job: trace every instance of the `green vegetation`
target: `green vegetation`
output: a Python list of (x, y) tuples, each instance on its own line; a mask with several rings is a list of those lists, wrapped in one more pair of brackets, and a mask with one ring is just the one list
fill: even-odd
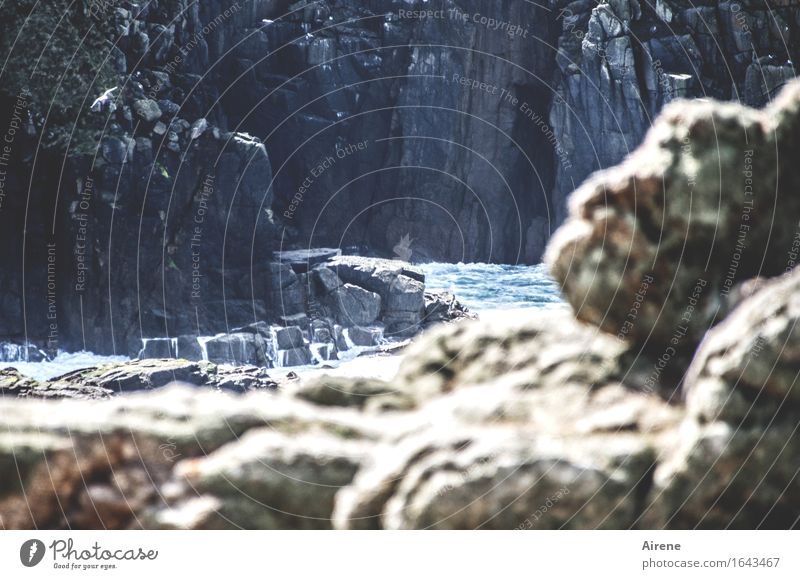
[(116, 0), (49, 0), (45, 2), (33, 0), (4, 2), (0, 16), (0, 89), (5, 97), (13, 99), (27, 92), (37, 128), (43, 129), (43, 145), (48, 148), (67, 149), (72, 153), (83, 153), (93, 150), (104, 121), (103, 115), (89, 112), (93, 100), (106, 89), (115, 86), (118, 80), (109, 57), (113, 46)]
[(170, 179), (170, 176), (168, 171), (166, 167), (160, 163), (157, 163), (157, 166), (160, 173), (164, 178), (169, 179)]

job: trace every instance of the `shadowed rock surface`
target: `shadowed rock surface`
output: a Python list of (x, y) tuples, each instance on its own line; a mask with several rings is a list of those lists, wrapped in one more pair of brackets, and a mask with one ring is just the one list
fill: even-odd
[(736, 104), (723, 105), (710, 102), (680, 102), (669, 106), (648, 134), (643, 145), (619, 167), (595, 175), (573, 194), (569, 219), (558, 232), (548, 250), (547, 262), (579, 319), (598, 325), (608, 332), (644, 345), (657, 356), (672, 346), (677, 351), (692, 351), (707, 329), (719, 321), (735, 286), (753, 277), (779, 275), (794, 265), (791, 256), (796, 239), (800, 201), (795, 193), (798, 181), (791, 159), (797, 150), (798, 99), (800, 87), (795, 83), (762, 113)]

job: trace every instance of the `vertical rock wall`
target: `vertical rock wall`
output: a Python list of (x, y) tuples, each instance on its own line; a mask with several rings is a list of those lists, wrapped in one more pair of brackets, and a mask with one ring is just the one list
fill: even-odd
[(758, 107), (765, 105), (796, 72), (793, 64), (798, 56), (800, 12), (786, 3), (738, 0), (717, 2), (615, 0), (599, 3), (592, 0), (558, 2), (561, 33), (559, 37), (556, 76), (557, 95), (551, 112), (550, 121), (562, 147), (569, 152), (571, 168), (558, 164), (554, 201), (559, 222), (563, 221), (566, 197), (594, 170), (613, 167), (638, 146), (655, 116), (665, 104), (677, 98), (708, 97), (735, 101)]

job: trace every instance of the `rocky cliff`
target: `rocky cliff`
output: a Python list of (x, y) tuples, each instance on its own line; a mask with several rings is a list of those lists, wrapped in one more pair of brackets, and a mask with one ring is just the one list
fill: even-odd
[[(234, 30), (244, 29), (258, 17), (259, 6), (224, 2), (196, 4), (176, 1), (135, 4), (125, 2), (27, 3), (3, 15), (9, 34), (53, 38), (53, 43), (42, 42), (49, 78), (44, 82), (27, 46), (8, 45), (6, 54), (13, 65), (3, 72), (17, 92), (6, 91), (11, 99), (24, 97), (18, 112), (25, 121), (8, 145), (8, 176), (0, 210), (3, 271), (0, 275), (2, 334), (19, 341), (35, 341), (53, 351), (60, 349), (130, 354), (141, 348), (141, 338), (225, 331), (226, 327), (266, 318), (269, 267), (276, 231), (268, 211), (272, 197), (270, 160), (262, 143), (251, 136), (227, 131), (225, 115), (213, 108), (219, 94), (219, 75), (207, 70), (233, 42)], [(72, 50), (89, 62), (81, 66), (70, 60)], [(52, 108), (61, 114), (49, 117)]]
[(639, 144), (660, 107), (679, 96), (714, 97), (763, 106), (793, 74), (800, 33), (796, 7), (758, 0), (716, 2), (552, 0), (538, 3), (479, 0), (404, 1), (397, 0), (290, 2), (285, 0), (185, 1), (60, 0), (46, 5), (27, 0), (0, 16), (4, 57), (1, 131), (5, 131), (0, 202), (0, 331), (3, 338), (72, 350), (84, 348), (101, 353), (136, 353), (143, 338), (212, 334), (298, 312), (283, 311), (275, 299), (275, 250), (328, 246), (413, 260), (537, 262), (552, 231), (566, 216), (566, 196), (594, 170), (614, 165)]
[[(0, 374), (0, 387), (7, 396), (0, 400), (0, 467), (18, 475), (0, 478), (0, 528), (14, 528), (525, 529), (797, 528), (800, 523), (800, 382), (800, 271), (795, 268), (799, 241), (784, 254), (765, 255), (762, 275), (746, 266), (732, 280), (728, 305), (719, 304), (730, 273), (716, 261), (703, 272), (700, 296), (696, 294), (699, 247), (708, 247), (709, 208), (720, 181), (749, 170), (741, 162), (745, 127), (773, 172), (761, 175), (768, 186), (777, 178), (782, 211), (741, 212), (737, 189), (726, 181), (718, 218), (721, 236), (737, 236), (727, 212), (750, 216), (754, 252), (769, 249), (769, 229), (781, 240), (799, 221), (791, 196), (800, 172), (792, 162), (799, 150), (800, 82), (792, 83), (764, 112), (719, 102), (677, 102), (658, 119), (640, 148), (622, 166), (596, 176), (571, 199), (571, 215), (548, 249), (548, 263), (574, 308), (521, 313), (493, 322), (468, 321), (435, 329), (411, 347), (396, 378), (389, 382), (323, 376), (276, 385), (253, 369), (218, 368), (207, 364), (140, 362), (90, 370), (43, 385), (10, 372)], [(681, 234), (688, 249), (685, 260), (655, 257), (655, 273), (637, 276), (654, 258), (646, 224), (655, 210), (667, 221), (695, 217), (699, 224)], [(697, 202), (674, 215), (653, 200), (663, 197), (678, 201), (686, 170), (696, 170)], [(81, 388), (97, 401), (51, 401), (14, 399), (69, 397)], [(718, 126), (715, 154), (701, 147)], [(677, 145), (686, 139), (697, 156), (680, 156)], [(183, 384), (160, 388), (172, 371)], [(270, 390), (234, 396), (213, 390)], [(602, 209), (597, 205), (597, 188), (610, 192)], [(641, 190), (643, 208), (632, 202), (633, 186)], [(630, 307), (620, 310), (615, 298), (617, 291)], [(602, 290), (594, 293), (587, 281), (595, 278)]]
[[(248, 73), (238, 94), (247, 94), (255, 76), (266, 85), (239, 106), (242, 127), (263, 137), (277, 170), (276, 216), (305, 244), (364, 244), (388, 252), (405, 236), (412, 237), (417, 258), (450, 261), (538, 262), (548, 237), (565, 216), (565, 198), (594, 170), (613, 166), (638, 146), (656, 114), (667, 103), (679, 97), (714, 97), (762, 107), (794, 73), (793, 62), (800, 48), (797, 9), (760, 2), (641, 2), (637, 0), (524, 3), (471, 0), (444, 0), (437, 2), (332, 2), (290, 5), (287, 14), (264, 26), (258, 37), (264, 46), (241, 60), (239, 67)], [(337, 151), (344, 151), (334, 170), (313, 170)], [(349, 154), (347, 147), (361, 144), (365, 147)]]

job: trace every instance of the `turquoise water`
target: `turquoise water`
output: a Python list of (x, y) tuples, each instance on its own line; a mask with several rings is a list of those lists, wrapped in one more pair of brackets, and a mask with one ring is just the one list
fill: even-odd
[(454, 264), (432, 263), (419, 266), (425, 272), (428, 289), (445, 289), (455, 294), (458, 299), (473, 311), (480, 313), (484, 311), (518, 309), (541, 308), (563, 305), (564, 303), (557, 285), (547, 272), (544, 265), (526, 266), (488, 264)]

